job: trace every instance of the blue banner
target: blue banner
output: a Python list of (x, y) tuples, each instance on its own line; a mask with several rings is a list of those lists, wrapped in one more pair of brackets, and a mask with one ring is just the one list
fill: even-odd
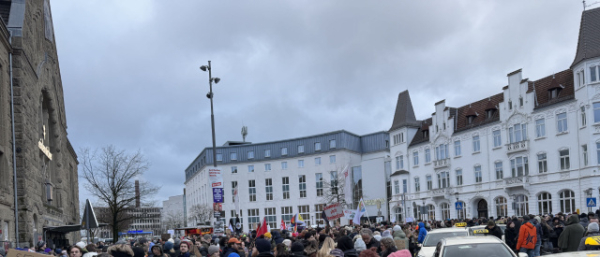
[(213, 195), (214, 203), (223, 203), (223, 188), (212, 188), (213, 192)]

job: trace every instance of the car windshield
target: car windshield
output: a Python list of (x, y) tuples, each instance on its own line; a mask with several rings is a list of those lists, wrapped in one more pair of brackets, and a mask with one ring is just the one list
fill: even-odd
[(468, 236), (468, 235), (467, 231), (456, 231), (454, 232), (434, 233), (429, 233), (425, 238), (423, 244), (424, 247), (435, 247), (440, 240), (444, 238), (462, 236)]
[(483, 256), (490, 257), (513, 257), (511, 251), (501, 243), (482, 243), (478, 244), (474, 244), (452, 245), (444, 247), (442, 257), (479, 257)]

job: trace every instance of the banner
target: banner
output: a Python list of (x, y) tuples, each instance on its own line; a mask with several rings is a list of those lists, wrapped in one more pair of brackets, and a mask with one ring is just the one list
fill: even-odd
[(349, 220), (353, 220), (354, 217), (356, 213), (356, 210), (343, 209), (345, 210), (343, 210), (344, 214), (344, 218)]
[(212, 188), (213, 194), (214, 203), (222, 203), (224, 202), (223, 195), (223, 188)]
[(328, 220), (332, 220), (340, 218), (344, 216), (344, 212), (340, 204), (338, 203), (336, 203), (325, 207), (324, 210), (325, 213)]
[(362, 198), (361, 198), (357, 207), (356, 214), (353, 219), (353, 223), (356, 224), (360, 224), (360, 219), (366, 212), (366, 207)]
[(211, 186), (213, 190), (213, 197), (214, 203), (222, 203), (223, 201), (223, 179), (222, 174), (220, 168), (218, 168), (212, 167), (214, 168), (209, 168), (209, 180), (211, 184)]

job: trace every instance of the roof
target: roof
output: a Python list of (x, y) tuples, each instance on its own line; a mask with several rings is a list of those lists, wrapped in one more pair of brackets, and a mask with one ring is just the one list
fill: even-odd
[(442, 239), (446, 246), (451, 245), (476, 244), (483, 243), (498, 243), (502, 244), (503, 243), (501, 240), (494, 236), (480, 237), (470, 237), (464, 236), (466, 237), (451, 237)]
[(600, 8), (596, 8), (594, 9), (587, 10), (582, 13), (580, 27), (577, 49), (575, 57), (571, 67), (575, 66), (580, 62), (587, 59), (598, 57), (600, 57)]
[[(532, 82), (531, 80), (528, 84), (528, 93), (534, 91), (535, 91), (536, 102), (536, 106), (534, 109), (542, 108), (550, 105), (569, 100), (574, 99), (574, 83), (573, 72), (570, 68), (557, 73)], [(549, 90), (550, 90), (556, 88), (562, 88), (559, 92), (558, 96), (554, 99), (550, 99), (550, 95)]]
[(430, 141), (429, 140), (430, 134), (429, 132), (424, 135), (423, 131), (429, 131), (429, 128), (432, 124), (432, 118), (429, 118), (421, 122), (421, 126), (418, 129), (413, 138), (409, 146), (412, 146), (421, 143)]
[(409, 172), (405, 170), (399, 170), (395, 172), (390, 175), (390, 176), (394, 176), (399, 175), (409, 174)]
[(407, 126), (412, 127), (417, 127), (421, 124), (416, 120), (414, 111), (411, 100), (409, 95), (408, 90), (406, 90), (400, 93), (399, 92), (396, 108), (392, 126), (389, 131), (395, 130), (395, 129)]
[[(496, 110), (491, 118), (487, 118), (486, 109), (488, 109), (492, 106), (498, 106), (499, 103), (504, 101), (504, 97), (503, 93), (499, 93), (490, 97), (487, 97), (478, 101), (469, 104), (462, 107), (458, 108), (456, 116), (455, 132), (457, 132), (499, 121), (500, 116), (499, 111), (496, 107)], [(475, 115), (471, 124), (468, 123), (468, 119), (467, 116)]]

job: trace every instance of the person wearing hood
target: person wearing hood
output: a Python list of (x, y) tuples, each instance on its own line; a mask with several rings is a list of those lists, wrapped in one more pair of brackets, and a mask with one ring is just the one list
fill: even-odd
[(294, 242), (291, 247), (291, 256), (298, 257), (306, 257), (304, 250), (304, 244), (298, 241), (296, 242)]
[(173, 248), (173, 242), (169, 241), (168, 241), (164, 243), (163, 247), (163, 251), (167, 256), (172, 257), (176, 257), (175, 252)]
[(589, 224), (587, 228), (587, 232), (586, 236), (581, 239), (577, 250), (579, 251), (596, 250), (600, 250), (600, 246), (588, 246), (584, 243), (588, 237), (595, 236), (600, 236), (600, 228), (598, 224), (593, 222)]
[(337, 244), (337, 248), (343, 251), (344, 253), (344, 257), (358, 257), (358, 253), (357, 252), (354, 248), (354, 243), (353, 243), (351, 238), (347, 236), (343, 236), (338, 240)]
[(535, 249), (534, 254), (536, 256), (541, 256), (541, 255), (540, 251), (543, 238), (543, 230), (541, 224), (541, 218), (538, 216), (536, 216), (531, 219), (533, 223), (536, 228), (537, 236), (537, 240)]
[(537, 232), (535, 227), (532, 223), (528, 215), (524, 215), (523, 220), (524, 224), (520, 226), (520, 229), (516, 249), (521, 252), (527, 253), (528, 257), (534, 257), (535, 247), (537, 240)]
[(420, 222), (418, 226), (419, 226), (419, 231), (417, 240), (419, 244), (422, 244), (427, 234), (427, 231), (423, 222)]
[[(409, 241), (405, 233), (401, 228), (400, 226), (396, 225), (393, 229), (393, 239), (396, 240), (402, 240), (404, 243), (405, 247), (399, 250), (405, 249), (409, 249)], [(401, 247), (399, 246), (397, 245), (397, 247)]]
[(581, 213), (583, 214), (579, 215), (580, 220), (579, 224), (580, 223), (584, 229), (588, 229), (587, 228), (590, 222), (589, 221), (588, 215), (585, 213)]
[(560, 236), (558, 242), (558, 247), (564, 252), (578, 251), (577, 250), (581, 239), (584, 235), (584, 229), (580, 222), (578, 215), (574, 214), (569, 217), (567, 221), (566, 226)]
[(397, 249), (393, 240), (394, 239), (388, 238), (390, 237), (386, 237), (381, 239), (381, 250), (382, 248), (381, 256), (383, 257), (387, 257), (392, 253), (397, 251)]
[[(107, 251), (111, 256), (116, 257), (133, 257), (134, 253), (130, 245), (124, 242), (116, 242), (118, 243), (114, 245), (109, 247)], [(69, 256), (71, 255), (70, 254), (76, 246), (69, 248)]]
[(389, 238), (393, 240), (393, 237), (390, 231), (388, 230), (384, 230), (386, 231), (383, 231), (381, 235), (382, 235), (382, 238)]
[(391, 257), (410, 257), (412, 256), (410, 252), (411, 251), (409, 251), (405, 249), (404, 250), (400, 250), (393, 253), (388, 256)]
[(361, 252), (365, 250), (366, 250), (366, 245), (362, 239), (362, 238), (358, 237), (354, 242), (354, 247), (358, 254), (360, 255)]
[(168, 257), (163, 251), (162, 247), (160, 245), (156, 244), (152, 246), (151, 249), (148, 254), (148, 257)]
[(271, 244), (268, 240), (259, 238), (260, 239), (256, 239), (255, 244), (255, 246), (253, 250), (253, 256), (256, 254), (257, 257), (274, 257), (274, 256), (271, 252)]
[(517, 224), (516, 221), (510, 220), (507, 225), (505, 232), (505, 242), (509, 247), (515, 254), (519, 254), (516, 248), (518, 236), (519, 232), (516, 227)]
[(43, 251), (45, 251), (46, 245), (45, 241), (41, 240), (39, 241), (38, 241), (35, 248), (35, 252), (38, 253), (43, 254), (47, 254)]

